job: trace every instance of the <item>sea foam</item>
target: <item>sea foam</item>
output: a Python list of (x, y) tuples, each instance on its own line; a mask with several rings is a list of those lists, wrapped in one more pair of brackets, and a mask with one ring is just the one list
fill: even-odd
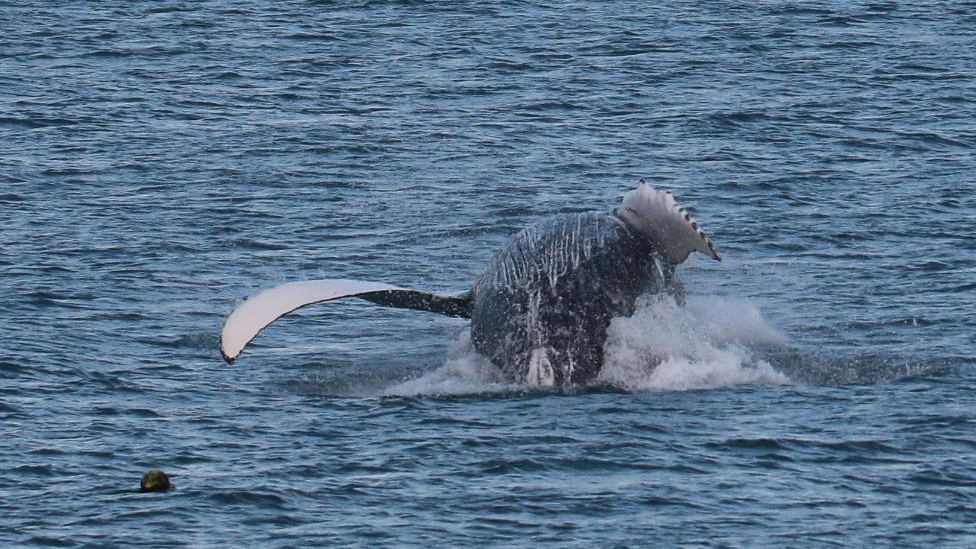
[[(615, 318), (611, 323), (605, 348), (605, 365), (594, 383), (634, 392), (706, 389), (745, 384), (788, 384), (790, 379), (767, 362), (754, 356), (753, 347), (785, 344), (785, 337), (766, 322), (756, 306), (746, 301), (707, 296), (689, 299), (688, 306), (682, 307), (668, 296), (653, 296), (641, 300), (634, 315), (626, 318)], [(444, 365), (417, 378), (396, 384), (383, 390), (384, 395), (412, 396), (417, 395), (453, 395), (523, 391), (529, 387), (505, 380), (500, 371), (473, 348), (469, 330), (465, 330), (452, 342)]]
[(641, 301), (632, 317), (614, 319), (611, 323), (605, 348), (605, 363), (597, 380), (625, 390), (636, 391), (707, 389), (744, 384), (788, 384), (790, 379), (767, 362), (754, 356), (752, 348), (783, 345), (786, 338), (766, 322), (757, 307), (746, 301), (707, 296), (690, 299), (686, 307), (679, 306), (669, 296), (654, 296)]

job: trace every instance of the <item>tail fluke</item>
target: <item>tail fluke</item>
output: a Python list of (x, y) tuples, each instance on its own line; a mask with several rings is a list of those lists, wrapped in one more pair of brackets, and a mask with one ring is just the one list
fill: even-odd
[(262, 292), (250, 298), (233, 311), (224, 323), (220, 340), (220, 351), (225, 361), (232, 364), (250, 341), (254, 339), (260, 331), (282, 316), (305, 306), (347, 297), (356, 297), (384, 306), (422, 310), (457, 317), (470, 318), (472, 305), (469, 295), (445, 296), (415, 290), (405, 289), (380, 283), (338, 279), (328, 279), (285, 284)]
[(618, 216), (633, 228), (641, 232), (652, 241), (657, 249), (670, 263), (677, 265), (684, 261), (692, 251), (697, 251), (705, 254), (720, 262), (721, 256), (712, 242), (700, 227), (697, 222), (682, 206), (678, 205), (670, 192), (654, 189), (642, 179), (639, 186), (626, 194), (622, 205), (617, 211)]

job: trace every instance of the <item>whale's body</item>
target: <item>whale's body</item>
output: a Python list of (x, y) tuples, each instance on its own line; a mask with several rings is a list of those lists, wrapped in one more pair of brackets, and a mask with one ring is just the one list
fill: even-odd
[(473, 302), (471, 332), (474, 346), (512, 379), (543, 385), (585, 384), (596, 376), (603, 362), (603, 347), (611, 318), (632, 315), (637, 298), (645, 292), (656, 293), (665, 289), (669, 282), (651, 243), (611, 213), (585, 213), (558, 216), (524, 229), (491, 260), (470, 293)]
[(695, 250), (720, 258), (714, 247), (689, 214), (675, 203), (670, 193), (655, 190), (643, 183), (634, 191), (628, 193), (621, 207), (612, 212), (559, 215), (526, 228), (510, 240), (488, 263), (485, 270), (469, 291), (452, 297), (370, 282), (331, 279), (287, 284), (265, 291), (246, 301), (227, 318), (221, 336), (221, 354), (232, 363), (251, 339), (277, 318), (305, 305), (347, 297), (356, 297), (387, 306), (416, 309), (471, 319), (471, 336), (476, 350), (487, 357), (511, 380), (533, 385), (564, 386), (590, 382), (602, 368), (607, 331), (612, 318), (631, 315), (641, 294), (671, 292), (681, 301), (682, 289), (673, 269)]

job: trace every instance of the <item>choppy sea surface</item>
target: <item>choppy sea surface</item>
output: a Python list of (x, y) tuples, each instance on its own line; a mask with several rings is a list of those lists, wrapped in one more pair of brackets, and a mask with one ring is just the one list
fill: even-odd
[[(72, 2), (0, 1), (0, 545), (7, 547), (486, 547), (975, 547), (976, 526), (976, 2), (623, 2), (171, 2)], [(726, 257), (720, 264), (698, 254), (679, 268), (689, 294), (687, 307), (648, 299), (632, 318), (615, 320), (598, 383), (561, 392), (505, 383), (473, 349), (463, 320), (348, 301), (309, 308), (266, 329), (234, 367), (223, 363), (216, 347), (222, 321), (246, 296), (287, 281), (352, 277), (441, 292), (466, 291), (493, 253), (520, 228), (556, 213), (609, 210), (643, 176), (689, 207)], [(168, 493), (137, 494), (139, 477), (153, 467), (175, 475)]]

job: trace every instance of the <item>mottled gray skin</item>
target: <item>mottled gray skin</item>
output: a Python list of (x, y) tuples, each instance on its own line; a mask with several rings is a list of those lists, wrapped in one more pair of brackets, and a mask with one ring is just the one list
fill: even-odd
[(523, 381), (534, 349), (545, 349), (552, 366), (556, 386), (583, 384), (593, 380), (602, 368), (608, 326), (612, 318), (632, 315), (639, 295), (668, 290), (680, 295), (680, 283), (673, 275), (674, 267), (658, 257), (651, 243), (612, 213), (584, 213), (559, 216), (526, 228), (513, 238), (488, 264), (485, 272), (474, 285), (471, 295), (473, 302), (471, 332), (475, 348), (513, 380)]

